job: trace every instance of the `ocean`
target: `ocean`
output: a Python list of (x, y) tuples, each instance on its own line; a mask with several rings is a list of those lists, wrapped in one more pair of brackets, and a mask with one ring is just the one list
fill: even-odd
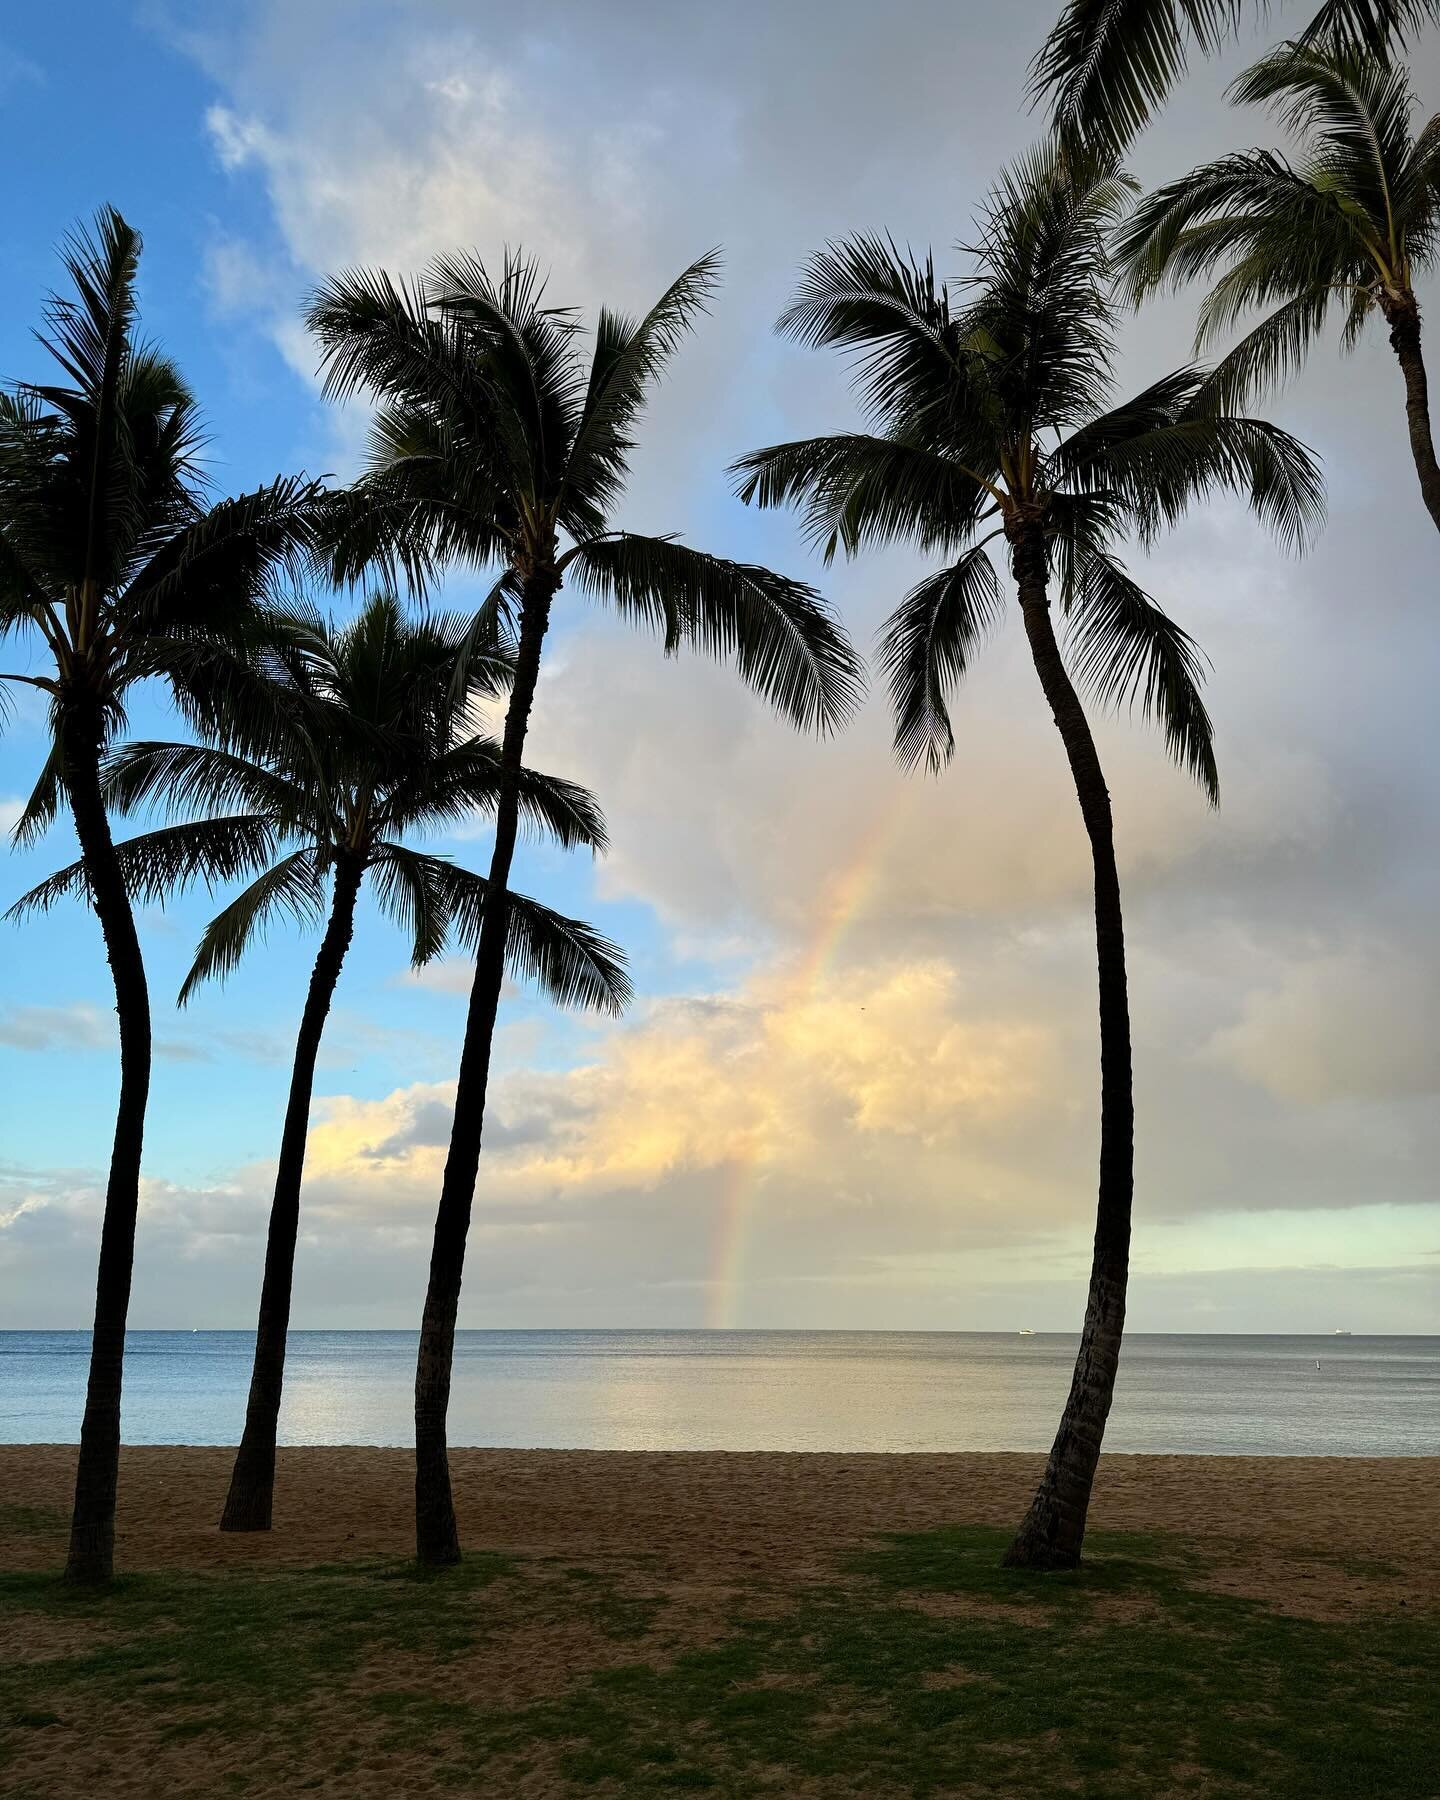
[[(460, 1332), (457, 1342), (449, 1437), (457, 1445), (626, 1449), (917, 1451), (1047, 1449), (1066, 1390), (1077, 1342), (1073, 1335), (897, 1332), (556, 1330)], [(1130, 1452), (1216, 1454), (1440, 1455), (1440, 1338), (1134, 1335), (1127, 1339), (1106, 1448)], [(299, 1331), (291, 1334), (280, 1435), (282, 1443), (402, 1445), (410, 1441), (415, 1335), (396, 1331)], [(132, 1332), (127, 1344), (123, 1435), (128, 1443), (233, 1444), (243, 1421), (253, 1335), (245, 1332)], [(0, 1442), (75, 1442), (83, 1405), (89, 1334), (81, 1332), (0, 1332)]]

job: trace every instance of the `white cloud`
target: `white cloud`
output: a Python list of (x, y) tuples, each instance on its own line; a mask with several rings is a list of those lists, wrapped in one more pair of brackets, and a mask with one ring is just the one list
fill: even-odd
[(0, 1042), (23, 1051), (111, 1048), (117, 1040), (114, 1015), (88, 1003), (78, 1002), (61, 1006), (33, 1004), (10, 1007), (0, 1018)]

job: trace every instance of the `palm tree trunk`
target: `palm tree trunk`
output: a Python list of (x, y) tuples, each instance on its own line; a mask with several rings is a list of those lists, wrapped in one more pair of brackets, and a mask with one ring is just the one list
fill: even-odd
[(504, 971), (508, 918), (508, 886), (517, 832), (519, 788), (526, 735), (557, 578), (549, 569), (530, 574), (524, 586), (514, 680), (503, 733), (493, 852), (457, 1083), (454, 1119), (437, 1214), (418, 1353), (415, 1390), (417, 1558), (422, 1565), (440, 1566), (457, 1562), (461, 1555), (449, 1473), (446, 1427), (455, 1332), (465, 1252), (479, 1162), (492, 1043)]
[(222, 1531), (265, 1531), (271, 1528), (277, 1428), (282, 1392), (302, 1180), (315, 1071), (323, 1031), (344, 960), (352, 938), (356, 905), (365, 867), (358, 856), (343, 855), (337, 859), (331, 915), (313, 968), (299, 1030), (270, 1214), (254, 1356), (245, 1423), (220, 1524)]
[(1440, 529), (1440, 470), (1432, 437), (1428, 395), (1428, 380), (1422, 353), (1419, 308), (1412, 294), (1397, 299), (1382, 294), (1381, 305), (1390, 326), (1390, 341), (1400, 365), (1405, 384), (1407, 424), (1412, 454), (1424, 502), (1436, 526)]
[(1125, 1313), (1133, 1191), (1133, 1098), (1131, 1044), (1121, 900), (1108, 789), (1085, 713), (1067, 673), (1054, 635), (1046, 586), (1046, 552), (1039, 526), (1025, 525), (1014, 538), (1014, 562), (1024, 623), (1035, 667), (1066, 750), (1093, 856), (1101, 1063), (1100, 1166), (1097, 1217), (1087, 1309), (1069, 1395), (1042, 1480), (1003, 1562), (1009, 1566), (1048, 1569), (1074, 1567), (1080, 1559), (1089, 1501), (1116, 1379)]
[(146, 977), (131, 904), (102, 799), (99, 776), (103, 721), (98, 701), (86, 694), (62, 701), (61, 744), (64, 779), (85, 864), (92, 902), (103, 932), (115, 992), (120, 1041), (121, 1079), (100, 1246), (89, 1375), (80, 1441), (66, 1575), (74, 1581), (101, 1582), (112, 1577), (124, 1350), (134, 1253), (143, 1134), (151, 1067), (151, 1023)]

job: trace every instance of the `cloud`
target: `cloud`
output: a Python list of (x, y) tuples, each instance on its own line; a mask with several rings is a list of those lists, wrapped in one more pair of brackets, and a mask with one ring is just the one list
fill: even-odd
[[(1091, 868), (1063, 756), (1013, 617), (985, 648), (955, 704), (957, 758), (940, 781), (902, 777), (893, 764), (883, 692), (836, 742), (797, 738), (722, 669), (637, 639), (563, 591), (535, 707), (532, 758), (589, 782), (605, 803), (614, 850), (597, 872), (596, 905), (652, 909), (652, 959), (713, 989), (650, 1002), (552, 1067), (534, 1030), (501, 1039), (466, 1292), (470, 1305), (511, 1322), (701, 1317), (727, 1216), (746, 1208), (748, 1317), (769, 1322), (972, 1323), (958, 1296), (1081, 1293), (1093, 1201), (1096, 1073)], [(840, 361), (777, 342), (770, 329), (803, 257), (833, 234), (874, 226), (949, 257), (994, 169), (1038, 130), (1019, 102), (1026, 60), (1054, 13), (1039, 3), (957, 36), (952, 0), (831, 6), (818, 36), (797, 10), (744, 0), (719, 11), (550, 0), (476, 24), (465, 0), (354, 10), (258, 0), (188, 39), (216, 84), (206, 141), (231, 182), (269, 207), (271, 228), (215, 235), (206, 262), (212, 304), (274, 336), (297, 374), (314, 377), (291, 297), (324, 272), (361, 262), (411, 269), (437, 250), (522, 244), (550, 268), (557, 303), (644, 305), (697, 250), (724, 241), (727, 284), (646, 416), (624, 520), (814, 578), (864, 645), (923, 565), (898, 552), (827, 570), (810, 561), (793, 520), (746, 513), (729, 495), (725, 464), (749, 446), (854, 420)], [(1327, 455), (1333, 520), (1320, 555), (1290, 562), (1235, 507), (1207, 507), (1135, 569), (1210, 655), (1224, 806), (1213, 815), (1136, 718), (1098, 720), (1125, 887), (1137, 1058), (1138, 1247), (1164, 1232), (1166, 1281), (1192, 1316), (1266, 1324), (1266, 1271), (1323, 1234), (1329, 1254), (1366, 1268), (1375, 1208), (1389, 1208), (1385, 1255), (1401, 1267), (1407, 1235), (1434, 1244), (1434, 915), (1440, 896), (1440, 788), (1433, 771), (1433, 532), (1413, 495), (1398, 381), (1381, 334), (1342, 365), (1325, 346), (1273, 410)], [(304, 1316), (409, 1322), (422, 1278), (446, 1136), (455, 1043), (355, 1025), (338, 1028), (325, 1081), (365, 1051), (382, 1072), (317, 1105), (302, 1275)], [(258, 1164), (154, 1192), (149, 1227), (182, 1259), (192, 1207), (217, 1293), (249, 1295), (270, 1170)], [(1221, 104), (1230, 65), (1199, 68), (1135, 153), (1147, 184), (1227, 147), (1256, 123)], [(1129, 329), (1122, 375), (1132, 388), (1184, 356), (1196, 298), (1147, 308)], [(1267, 1263), (1227, 1286), (1243, 1219), (1268, 1219)], [(310, 466), (349, 466), (363, 419), (312, 414), (346, 449)], [(440, 1004), (470, 981), (459, 958), (414, 978)], [(163, 1256), (140, 1271), (142, 1303), (164, 1306)], [(12, 1233), (33, 1241), (59, 1200), (28, 1205)], [(10, 1029), (63, 1042), (59, 1023), (11, 1012)]]
[[(0, 1043), (21, 1052), (38, 1053), (77, 1050), (115, 1052), (118, 1048), (118, 1029), (113, 1007), (107, 1011), (86, 1001), (63, 1005), (17, 1004), (0, 1014)], [(267, 1064), (283, 1060), (290, 1054), (284, 1042), (269, 1032), (219, 1028), (180, 1037), (157, 1036), (153, 1052), (158, 1059), (175, 1062), (222, 1062), (234, 1057)]]
[[(937, 958), (828, 971), (785, 957), (755, 971), (734, 993), (653, 1000), (633, 1021), (597, 1033), (587, 1062), (537, 1070), (531, 1054), (502, 1052), (492, 1086), (468, 1258), (466, 1318), (472, 1323), (689, 1323), (719, 1315), (757, 1324), (1005, 1324), (1017, 1313), (1067, 1325), (1082, 1303), (1094, 1201), (1093, 1026), (1080, 991), (1046, 1023), (993, 997), (1016, 991), (1003, 974), (992, 990)], [(1234, 1321), (1233, 1274), (1252, 1297), (1268, 1269), (1299, 1310), (1305, 1269), (1333, 1310), (1343, 1263), (1416, 1306), (1425, 1284), (1396, 1287), (1409, 1243), (1432, 1243), (1438, 1212), (1422, 1146), (1416, 1183), (1348, 1129), (1325, 1141), (1334, 1180), (1262, 1188), (1224, 1179), (1258, 1144), (1265, 1167), (1283, 1165), (1290, 1107), (1199, 1047), (1191, 1060), (1142, 1057), (1160, 1094), (1143, 1089), (1136, 1292), (1183, 1292), (1189, 1322)], [(302, 1206), (297, 1322), (408, 1324), (418, 1303), (449, 1137), (453, 1082), (413, 1082), (376, 1097), (330, 1092), (315, 1101)], [(198, 1184), (148, 1177), (142, 1200), (138, 1316), (173, 1323), (176, 1280), (242, 1325), (251, 1304), (274, 1171), (264, 1160)], [(92, 1174), (0, 1172), (0, 1265), (52, 1286), (67, 1268), (77, 1284), (93, 1251), (102, 1183)]]
[[(638, 166), (660, 149), (663, 131), (640, 110), (626, 104), (557, 138), (537, 123), (534, 96), (470, 36), (421, 31), (389, 63), (387, 79), (359, 104), (331, 110), (336, 95), (320, 69), (314, 93), (295, 98), (296, 111), (278, 128), (256, 114), (218, 103), (205, 120), (214, 153), (227, 173), (259, 172), (267, 186), (286, 245), (297, 267), (326, 273), (361, 259), (406, 271), (459, 244), (526, 245), (539, 252), (565, 286), (605, 254), (616, 228), (644, 237), (648, 196)], [(239, 251), (232, 246), (221, 280), (239, 264)]]
[(23, 1051), (110, 1048), (116, 1043), (116, 1028), (113, 1013), (107, 1014), (94, 1005), (82, 1002), (62, 1006), (30, 1005), (13, 1006), (0, 1016), (0, 1042)]
[(1390, 945), (1363, 943), (1314, 955), (1280, 971), (1278, 981), (1249, 995), (1238, 1023), (1216, 1034), (1210, 1047), (1215, 1057), (1283, 1100), (1310, 1103), (1343, 1100), (1432, 1099), (1440, 1090), (1440, 971), (1433, 962), (1399, 955)]

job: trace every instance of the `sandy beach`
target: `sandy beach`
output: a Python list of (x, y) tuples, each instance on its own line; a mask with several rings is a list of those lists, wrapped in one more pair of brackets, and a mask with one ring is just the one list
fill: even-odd
[(1103, 1461), (1081, 1575), (1004, 1580), (998, 1553), (1041, 1467), (1035, 1456), (456, 1451), (452, 1459), (466, 1562), (432, 1582), (411, 1574), (411, 1459), (404, 1450), (308, 1448), (281, 1451), (274, 1533), (225, 1537), (215, 1528), (233, 1454), (227, 1448), (127, 1448), (122, 1458), (115, 1590), (77, 1595), (59, 1582), (75, 1450), (61, 1445), (0, 1448), (0, 1795), (6, 1800), (208, 1800), (219, 1794), (374, 1800), (459, 1793), (518, 1800), (634, 1800), (684, 1787), (773, 1800), (905, 1800), (914, 1795), (1016, 1800), (1054, 1792), (1114, 1800), (1430, 1797), (1439, 1736), (1425, 1720), (1440, 1610), (1439, 1459), (1109, 1457)]
[[(533, 1555), (650, 1555), (719, 1584), (772, 1570), (802, 1576), (878, 1532), (927, 1530), (950, 1524), (1009, 1526), (1018, 1519), (1043, 1460), (1022, 1454), (879, 1455), (790, 1453), (510, 1451), (458, 1448), (451, 1456), (462, 1538), (469, 1547)], [(1315, 1608), (1362, 1603), (1371, 1582), (1354, 1568), (1371, 1558), (1404, 1571), (1383, 1584), (1392, 1601), (1397, 1578), (1419, 1598), (1440, 1599), (1440, 1458), (1109, 1457), (1102, 1461), (1091, 1518), (1094, 1531), (1163, 1531), (1198, 1540), (1235, 1582)], [(411, 1548), (412, 1458), (402, 1449), (292, 1448), (279, 1451), (275, 1528), (268, 1537), (222, 1535), (215, 1529), (234, 1453), (223, 1447), (132, 1447), (122, 1453), (116, 1563), (123, 1569), (266, 1567), (406, 1555)], [(14, 1507), (61, 1510), (68, 1506), (75, 1455), (71, 1446), (0, 1446), (0, 1499)], [(28, 1532), (0, 1537), (0, 1568), (34, 1568), (55, 1562), (54, 1542)], [(1308, 1565), (1321, 1548), (1333, 1559), (1323, 1568)], [(1304, 1563), (1299, 1596), (1290, 1576)]]

